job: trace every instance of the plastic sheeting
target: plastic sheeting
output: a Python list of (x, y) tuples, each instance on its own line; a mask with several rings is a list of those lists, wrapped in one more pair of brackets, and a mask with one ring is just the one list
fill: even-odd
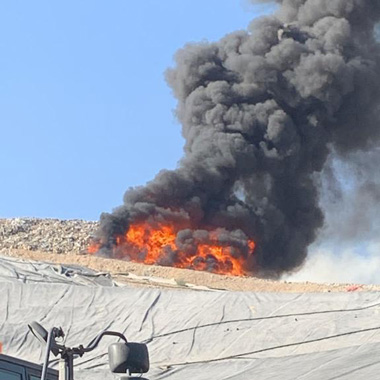
[[(42, 362), (42, 350), (37, 340), (28, 332), (27, 323), (35, 320), (47, 327), (62, 326), (66, 333), (66, 345), (86, 344), (103, 329), (123, 332), (130, 341), (144, 341), (148, 343), (151, 360), (151, 370), (146, 377), (152, 380), (217, 379), (225, 380), (272, 379), (290, 380), (299, 379), (318, 380), (378, 378), (380, 367), (380, 293), (349, 293), (287, 294), (215, 292), (183, 290), (169, 290), (88, 286), (73, 286), (68, 284), (42, 283), (27, 283), (5, 280), (0, 277), (0, 339), (3, 343), (4, 353), (35, 362)], [(97, 379), (107, 380), (116, 378), (107, 370), (107, 346), (116, 340), (111, 337), (105, 339), (97, 349), (76, 361), (76, 379)]]
[(30, 283), (53, 283), (79, 285), (116, 286), (109, 273), (99, 273), (84, 267), (76, 265), (61, 265), (44, 262), (39, 262), (28, 260), (24, 260), (12, 257), (0, 256), (0, 279), (3, 281)]

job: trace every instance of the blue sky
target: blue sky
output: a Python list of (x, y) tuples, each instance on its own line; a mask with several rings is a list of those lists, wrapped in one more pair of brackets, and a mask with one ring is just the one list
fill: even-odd
[(102, 211), (110, 211), (121, 203), (124, 192), (129, 187), (146, 183), (162, 168), (174, 168), (182, 153), (183, 141), (173, 111), (176, 103), (164, 79), (164, 70), (172, 64), (175, 51), (187, 42), (218, 39), (229, 32), (245, 28), (254, 16), (270, 11), (271, 5), (249, 5), (247, 0), (146, 0), (142, 1), (122, 0), (70, 0), (62, 1), (40, 0), (3, 0), (0, 4), (0, 121), (1, 128), (0, 169), (2, 178), (0, 190), (0, 217), (51, 217), (96, 220)]

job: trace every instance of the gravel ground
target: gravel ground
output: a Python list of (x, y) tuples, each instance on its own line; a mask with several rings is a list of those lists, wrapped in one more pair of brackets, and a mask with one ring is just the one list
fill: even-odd
[(89, 240), (96, 230), (98, 226), (98, 222), (91, 222), (80, 220), (36, 219), (38, 218), (16, 218), (12, 219), (0, 219), (0, 250), (6, 248), (50, 252), (59, 254), (68, 252), (77, 253), (84, 252), (89, 244)]
[(242, 277), (226, 276), (203, 272), (169, 267), (151, 266), (124, 261), (104, 258), (86, 254), (86, 248), (99, 223), (75, 220), (39, 219), (16, 218), (18, 219), (0, 219), (0, 254), (19, 258), (41, 261), (47, 261), (60, 264), (78, 264), (98, 271), (111, 273), (116, 279), (126, 282), (136, 282), (135, 276), (141, 276), (149, 278), (157, 278), (169, 280), (180, 287), (189, 284), (217, 289), (222, 289), (234, 291), (273, 292), (335, 292), (360, 291), (380, 291), (380, 286), (370, 285), (335, 284), (293, 283), (281, 281), (273, 281), (260, 279), (252, 277)]

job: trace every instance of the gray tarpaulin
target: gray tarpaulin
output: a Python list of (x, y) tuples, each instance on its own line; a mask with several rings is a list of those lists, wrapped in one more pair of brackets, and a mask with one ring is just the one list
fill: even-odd
[(80, 285), (116, 286), (114, 282), (108, 273), (99, 273), (87, 268), (77, 265), (63, 265), (44, 262), (39, 262), (28, 260), (23, 260), (12, 257), (0, 256), (0, 278), (4, 281), (20, 281), (24, 283), (54, 283)]
[[(24, 283), (20, 281), (10, 281), (0, 276), (0, 339), (3, 343), (4, 353), (37, 362), (42, 362), (42, 351), (38, 341), (28, 332), (27, 323), (35, 320), (47, 327), (62, 326), (66, 333), (66, 343), (70, 345), (86, 344), (102, 330), (107, 329), (123, 332), (130, 341), (144, 341), (148, 343), (152, 368), (147, 377), (152, 380), (219, 379), (223, 380), (278, 379), (284, 380), (305, 379), (311, 380), (354, 379), (378, 379), (380, 368), (380, 293), (348, 293), (284, 294), (217, 292), (98, 286), (74, 286), (70, 284), (42, 283)], [(97, 379), (106, 380), (115, 378), (107, 369), (107, 346), (116, 339), (111, 337), (105, 339), (97, 349), (76, 361), (76, 379)]]

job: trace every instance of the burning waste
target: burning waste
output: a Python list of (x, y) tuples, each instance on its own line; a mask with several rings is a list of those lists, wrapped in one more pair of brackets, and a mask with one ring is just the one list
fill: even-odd
[(275, 277), (300, 266), (306, 257), (307, 247), (315, 240), (318, 230), (323, 224), (323, 214), (319, 205), (319, 190), (315, 178), (322, 170), (331, 150), (342, 156), (378, 145), (379, 133), (380, 52), (374, 31), (380, 16), (380, 1), (374, 0), (279, 0), (276, 14), (254, 20), (247, 31), (234, 32), (215, 43), (189, 44), (176, 53), (176, 67), (167, 71), (167, 80), (178, 100), (177, 115), (183, 127), (182, 132), (186, 140), (183, 157), (175, 171), (162, 171), (146, 186), (129, 189), (124, 196), (124, 204), (110, 213), (102, 213), (96, 242), (89, 248), (89, 252), (150, 264), (160, 264), (237, 275), (250, 274)]
[[(237, 275), (246, 275), (246, 262), (255, 248), (255, 243), (249, 240), (239, 231), (231, 233), (221, 229), (217, 229), (212, 231), (183, 229), (178, 231), (175, 225), (151, 223), (143, 223), (139, 224), (131, 224), (126, 233), (117, 237), (113, 246), (113, 258), (127, 258), (132, 261), (148, 264), (155, 264), (200, 270), (207, 270), (215, 273)], [(96, 252), (102, 246), (89, 247)]]

